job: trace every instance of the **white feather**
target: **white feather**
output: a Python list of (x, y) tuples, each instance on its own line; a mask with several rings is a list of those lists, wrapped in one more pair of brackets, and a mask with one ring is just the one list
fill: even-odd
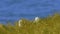
[(39, 17), (35, 17), (35, 22), (38, 22), (39, 21)]
[(20, 28), (21, 24), (22, 20), (18, 20), (20, 21), (18, 23)]

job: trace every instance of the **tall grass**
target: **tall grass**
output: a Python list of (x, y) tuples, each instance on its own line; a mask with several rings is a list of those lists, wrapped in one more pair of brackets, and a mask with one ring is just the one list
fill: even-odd
[(34, 22), (34, 20), (31, 21), (26, 19), (22, 19), (21, 26), (19, 28), (18, 24), (18, 20), (17, 23), (16, 21), (14, 25), (8, 24), (5, 25), (1, 24), (0, 25), (0, 34), (60, 34), (60, 15), (58, 14), (56, 14), (52, 16), (49, 16), (43, 19), (44, 18), (39, 18), (41, 19), (37, 22)]

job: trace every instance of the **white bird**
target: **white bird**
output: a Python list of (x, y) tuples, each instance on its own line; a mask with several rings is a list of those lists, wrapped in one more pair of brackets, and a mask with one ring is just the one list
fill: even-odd
[(39, 17), (35, 17), (35, 22), (38, 22), (39, 21)]
[(22, 20), (19, 20), (18, 24), (20, 25), (18, 25), (20, 28)]

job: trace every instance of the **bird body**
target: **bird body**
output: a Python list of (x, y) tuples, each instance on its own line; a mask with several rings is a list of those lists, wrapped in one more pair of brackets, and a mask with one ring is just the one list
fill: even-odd
[(35, 18), (34, 22), (38, 22), (39, 21), (39, 17), (35, 17)]
[(20, 28), (22, 20), (19, 20), (18, 24), (20, 25), (18, 25)]

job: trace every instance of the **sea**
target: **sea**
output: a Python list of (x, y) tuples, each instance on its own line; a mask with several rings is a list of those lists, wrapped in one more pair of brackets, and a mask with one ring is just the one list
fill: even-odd
[(9, 22), (13, 23), (21, 19), (22, 18), (28, 19), (31, 20), (38, 16), (38, 17), (43, 18), (49, 15), (52, 15), (57, 12), (59, 13), (60, 11), (60, 0), (0, 0), (0, 24), (5, 24)]

